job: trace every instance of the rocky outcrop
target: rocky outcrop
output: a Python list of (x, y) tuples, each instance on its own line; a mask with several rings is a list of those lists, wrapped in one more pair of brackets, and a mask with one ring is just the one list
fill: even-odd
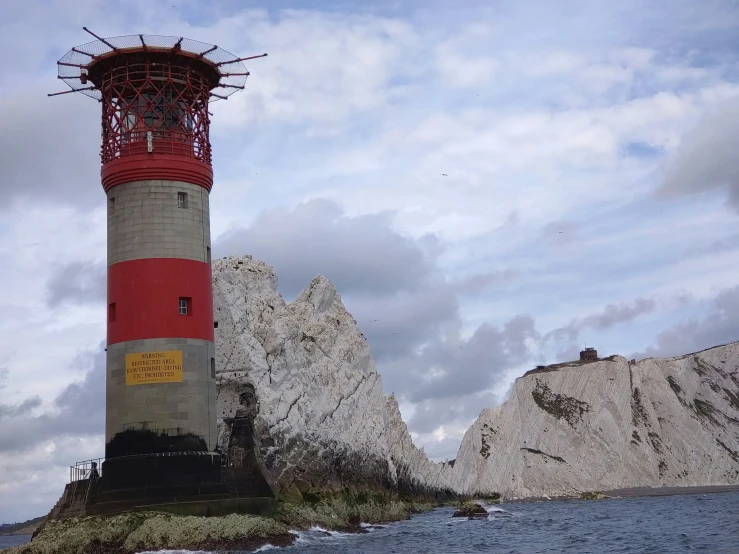
[(501, 406), (484, 410), (465, 436), (456, 459), (452, 484), (459, 491), (470, 493), (500, 492), (507, 497), (578, 495), (582, 492), (637, 487), (716, 485), (739, 483), (739, 342), (685, 356), (666, 359), (647, 359), (635, 363), (618, 356), (583, 365), (558, 366), (531, 371), (516, 381), (510, 398)]
[[(271, 266), (247, 256), (227, 258), (213, 262), (214, 303), (218, 390), (219, 449), (229, 453), (230, 463), (252, 451), (276, 491), (311, 491), (347, 488), (435, 494), (445, 488), (440, 474), (449, 466), (433, 463), (413, 445), (394, 398), (385, 396), (367, 343), (332, 283), (321, 276), (316, 277), (294, 302), (286, 303), (277, 290), (277, 279)], [(235, 457), (233, 445), (237, 428), (242, 449)]]
[(413, 443), (394, 396), (385, 396), (367, 342), (331, 282), (318, 275), (294, 302), (286, 303), (277, 290), (277, 279), (271, 267), (248, 256), (227, 258), (213, 263), (218, 388), (219, 448), (228, 455), (230, 466), (244, 464), (242, 486), (250, 486), (254, 470), (266, 476), (274, 493), (298, 499), (308, 493), (343, 489), (396, 491), (409, 496), (462, 494), (493, 497), (580, 496), (585, 492), (638, 487), (701, 486), (739, 483), (739, 342), (682, 357), (631, 362), (617, 356), (593, 362), (576, 362), (539, 368), (518, 379), (508, 400), (499, 407), (486, 409), (466, 433), (454, 463), (433, 463)]

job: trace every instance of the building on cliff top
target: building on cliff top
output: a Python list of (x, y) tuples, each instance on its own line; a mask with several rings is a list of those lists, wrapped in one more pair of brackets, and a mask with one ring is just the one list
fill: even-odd
[(587, 347), (587, 348), (580, 352), (580, 361), (598, 361), (597, 350), (591, 347)]

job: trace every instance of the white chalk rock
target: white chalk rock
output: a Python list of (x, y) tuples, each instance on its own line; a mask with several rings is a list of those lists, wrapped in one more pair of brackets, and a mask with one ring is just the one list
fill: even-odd
[(219, 445), (224, 452), (229, 442), (229, 420), (254, 409), (254, 438), (262, 458), (276, 485), (282, 490), (294, 483), (309, 489), (335, 489), (345, 486), (376, 488), (386, 487), (422, 490), (437, 479), (440, 465), (431, 462), (414, 447), (394, 398), (386, 398), (366, 340), (345, 308), (333, 283), (318, 275), (293, 303), (286, 303), (277, 290), (277, 280), (271, 267), (248, 256), (227, 258), (213, 262), (214, 302), (218, 390)]
[(643, 360), (634, 364), (619, 356), (583, 365), (555, 366), (530, 372), (516, 381), (511, 397), (500, 407), (484, 410), (465, 436), (455, 463), (452, 485), (456, 490), (473, 493), (499, 492), (508, 497), (575, 495), (582, 492), (638, 487), (717, 485), (739, 483), (739, 347), (736, 343), (677, 358)]
[(562, 364), (532, 371), (517, 379), (510, 398), (500, 407), (486, 409), (466, 433), (454, 464), (433, 463), (413, 443), (394, 396), (385, 396), (367, 342), (343, 304), (333, 284), (318, 275), (293, 303), (286, 303), (277, 290), (277, 280), (271, 267), (246, 255), (213, 262), (218, 392), (219, 447), (226, 452), (231, 438), (229, 421), (246, 417), (251, 422), (254, 446), (273, 482), (280, 490), (295, 484), (300, 490), (321, 490), (348, 487), (374, 489), (388, 488), (408, 493), (502, 494), (506, 497), (576, 495), (582, 492), (638, 487), (713, 485), (739, 483), (739, 342), (678, 358), (644, 360), (634, 364), (619, 356), (584, 364)]

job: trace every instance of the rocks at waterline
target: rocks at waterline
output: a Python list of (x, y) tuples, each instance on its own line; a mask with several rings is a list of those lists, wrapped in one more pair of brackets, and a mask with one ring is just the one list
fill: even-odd
[(495, 491), (509, 497), (579, 496), (586, 491), (644, 487), (707, 486), (739, 483), (739, 342), (684, 356), (665, 359), (645, 359), (635, 364), (618, 355), (585, 365), (561, 365), (531, 371), (516, 381), (510, 398), (501, 406), (484, 410), (464, 436), (455, 464), (452, 485), (459, 492), (474, 494)]
[(299, 497), (304, 493), (345, 488), (394, 491), (418, 495), (444, 495), (449, 493), (446, 483), (450, 465), (433, 463), (413, 444), (394, 397), (385, 395), (366, 340), (345, 308), (333, 284), (322, 276), (316, 277), (294, 302), (286, 303), (277, 290), (277, 279), (272, 267), (246, 256), (213, 261), (214, 307), (218, 389), (219, 447), (225, 452), (234, 441), (233, 429), (245, 429), (246, 443), (252, 442), (263, 472), (276, 492)]
[(456, 508), (452, 516), (454, 518), (466, 518), (471, 520), (478, 519), (487, 519), (488, 515), (487, 511), (485, 507), (475, 502), (466, 502)]

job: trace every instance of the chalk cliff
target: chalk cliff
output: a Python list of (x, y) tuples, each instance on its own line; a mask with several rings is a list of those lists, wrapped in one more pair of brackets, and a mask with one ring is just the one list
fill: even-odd
[(441, 472), (450, 466), (431, 462), (413, 445), (394, 398), (385, 395), (366, 340), (345, 308), (333, 284), (321, 276), (316, 277), (294, 302), (286, 303), (277, 290), (277, 278), (269, 265), (246, 256), (213, 261), (214, 303), (218, 390), (219, 446), (225, 452), (233, 448), (236, 433), (240, 434), (239, 443), (247, 449), (253, 448), (275, 491), (296, 488), (301, 491), (334, 490), (345, 487), (373, 490), (381, 488), (416, 493), (438, 492)]
[(484, 410), (465, 435), (454, 467), (453, 486), (460, 491), (475, 493), (497, 491), (508, 497), (571, 495), (586, 491), (639, 487), (739, 484), (739, 342), (680, 357), (665, 359), (646, 359), (634, 364), (619, 355), (592, 363), (554, 366), (529, 372), (516, 381), (510, 398), (501, 406)]
[[(366, 341), (332, 283), (318, 275), (293, 303), (286, 303), (277, 290), (277, 279), (271, 266), (247, 256), (213, 261), (220, 449), (236, 464), (248, 451), (275, 492), (331, 490), (348, 488), (446, 495), (451, 491), (467, 494), (501, 493), (506, 497), (576, 495), (581, 492), (647, 486), (689, 486), (739, 483), (739, 343), (671, 359), (647, 359), (634, 364), (619, 356), (588, 363), (561, 364), (528, 372), (516, 381), (510, 398), (500, 407), (485, 409), (466, 433), (454, 464), (433, 463), (413, 443), (394, 397), (385, 395)], [(246, 471), (243, 486), (250, 482)]]

